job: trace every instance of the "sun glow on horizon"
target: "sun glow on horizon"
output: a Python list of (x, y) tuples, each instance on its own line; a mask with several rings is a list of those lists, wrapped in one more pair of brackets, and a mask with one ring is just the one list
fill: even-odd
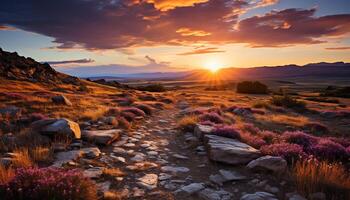
[(213, 73), (215, 73), (221, 69), (222, 68), (222, 64), (218, 61), (216, 60), (212, 60), (207, 62), (206, 62), (204, 66), (206, 69)]

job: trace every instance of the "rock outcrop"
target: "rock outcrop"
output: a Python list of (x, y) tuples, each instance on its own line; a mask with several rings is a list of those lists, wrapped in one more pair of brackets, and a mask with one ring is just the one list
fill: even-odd
[(214, 161), (222, 162), (223, 163), (237, 165), (242, 164), (246, 164), (251, 161), (259, 157), (260, 155), (260, 151), (250, 146), (235, 139), (232, 139), (214, 135), (209, 134), (204, 136), (204, 141), (207, 145), (209, 158)]
[(38, 62), (31, 58), (27, 58), (20, 56), (15, 52), (14, 53), (3, 51), (0, 47), (0, 76), (6, 79), (27, 81), (34, 82), (48, 83), (55, 84), (64, 83), (69, 84), (80, 85), (81, 83), (78, 78), (63, 74), (56, 71), (48, 64), (46, 63), (43, 64)]
[(93, 142), (99, 145), (108, 145), (112, 143), (120, 137), (120, 134), (121, 130), (117, 129), (113, 129), (111, 130), (103, 130), (89, 131), (87, 130), (82, 132), (82, 138), (85, 140)]
[(45, 119), (34, 122), (31, 126), (32, 130), (41, 133), (41, 134), (54, 137), (59, 136), (66, 136), (71, 137), (75, 139), (80, 139), (81, 137), (81, 133), (80, 129), (79, 124), (70, 120), (63, 118), (61, 119)]

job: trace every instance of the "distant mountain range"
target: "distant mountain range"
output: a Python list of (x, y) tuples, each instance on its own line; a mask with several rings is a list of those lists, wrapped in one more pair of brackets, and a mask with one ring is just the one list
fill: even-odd
[[(331, 63), (322, 62), (320, 63), (313, 63), (301, 66), (295, 65), (273, 66), (266, 66), (250, 68), (228, 68), (222, 69), (212, 76), (210, 76), (208, 70), (195, 70), (179, 72), (174, 72), (142, 73), (122, 75), (113, 74), (109, 76), (87, 77), (93, 80), (101, 79), (122, 81), (128, 79), (153, 80), (205, 80), (216, 76), (223, 80), (261, 79), (272, 79), (299, 78), (349, 78), (350, 80), (350, 63), (339, 62)], [(80, 84), (80, 79), (56, 71), (47, 63), (42, 64), (30, 58), (26, 58), (17, 54), (16, 52), (12, 53), (4, 51), (0, 48), (0, 77), (17, 80), (25, 80), (33, 82), (56, 83), (63, 83)]]
[[(226, 68), (222, 69), (213, 75), (220, 77), (220, 79), (228, 80), (247, 79), (272, 79), (295, 78), (309, 77), (318, 78), (343, 78), (350, 77), (350, 63), (339, 62), (331, 63), (323, 62), (318, 63), (312, 63), (301, 66), (297, 65), (271, 66), (267, 66), (247, 68)], [(96, 79), (116, 80), (133, 79), (141, 79), (164, 80), (172, 80), (176, 79), (187, 80), (198, 80), (207, 79), (209, 75), (207, 70), (193, 70), (189, 71), (180, 72), (158, 73), (143, 73), (111, 76), (107, 76), (91, 77), (89, 78)]]

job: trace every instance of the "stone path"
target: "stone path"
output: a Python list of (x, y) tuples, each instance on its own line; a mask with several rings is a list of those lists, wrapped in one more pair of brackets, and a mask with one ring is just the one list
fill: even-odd
[[(175, 108), (160, 111), (144, 121), (134, 130), (121, 134), (121, 139), (114, 143), (104, 148), (100, 148), (102, 155), (100, 159), (107, 163), (107, 167), (115, 167), (119, 168), (127, 174), (124, 176), (117, 176), (113, 179), (100, 183), (106, 191), (111, 190), (123, 191), (128, 199), (201, 199), (210, 200), (233, 199), (284, 199), (287, 191), (291, 191), (286, 182), (268, 174), (256, 174), (252, 172), (244, 166), (238, 166), (226, 165), (209, 161), (205, 148), (192, 133), (181, 134), (176, 129), (176, 125), (178, 114), (181, 109)], [(86, 172), (90, 176), (98, 176), (101, 169), (97, 168)]]

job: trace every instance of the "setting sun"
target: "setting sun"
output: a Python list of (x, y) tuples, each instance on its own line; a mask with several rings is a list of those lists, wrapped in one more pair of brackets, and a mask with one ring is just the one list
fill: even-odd
[(221, 64), (217, 61), (209, 61), (211, 62), (208, 62), (205, 64), (205, 68), (212, 72), (212, 73), (216, 73), (218, 70), (222, 68)]

